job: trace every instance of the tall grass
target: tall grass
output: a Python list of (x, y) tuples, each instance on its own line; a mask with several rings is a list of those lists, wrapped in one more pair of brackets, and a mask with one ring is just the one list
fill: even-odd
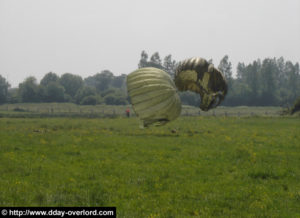
[(0, 206), (117, 206), (118, 217), (300, 217), (300, 130), (299, 119), (283, 118), (182, 117), (163, 127), (154, 127), (147, 129), (139, 129), (139, 122), (136, 118), (96, 119), (71, 118), (17, 119), (0, 118)]

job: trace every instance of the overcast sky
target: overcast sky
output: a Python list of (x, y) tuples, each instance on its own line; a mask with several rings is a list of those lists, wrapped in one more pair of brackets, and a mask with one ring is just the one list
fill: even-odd
[(227, 53), (235, 69), (237, 62), (249, 63), (258, 58), (275, 57), (283, 57), (294, 62), (300, 62), (300, 0), (174, 0), (0, 0), (0, 75), (4, 76), (14, 88), (28, 76), (34, 76), (39, 80), (48, 72), (52, 71), (60, 75), (66, 72), (80, 75), (84, 78), (106, 69), (110, 70), (116, 75), (127, 74), (136, 69), (142, 49), (150, 55), (157, 51), (162, 58), (170, 53), (176, 61), (195, 56), (208, 59), (212, 58), (217, 66), (222, 57)]

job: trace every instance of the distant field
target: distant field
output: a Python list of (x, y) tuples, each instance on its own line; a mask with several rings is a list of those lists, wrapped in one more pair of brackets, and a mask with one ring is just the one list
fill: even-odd
[(33, 119), (0, 118), (0, 206), (117, 206), (117, 217), (300, 217), (300, 119), (296, 117), (227, 117), (223, 116), (189, 117), (185, 116), (163, 127), (155, 127), (147, 129), (139, 129), (139, 121), (135, 118), (104, 118), (100, 119), (70, 118), (53, 118)]
[[(92, 118), (125, 116), (125, 112), (126, 108), (131, 108), (131, 112), (132, 110), (131, 105), (117, 106), (105, 105), (87, 106), (83, 106), (70, 103), (25, 103), (21, 104), (10, 104), (0, 105), (0, 117), (19, 117), (28, 118), (37, 117), (35, 118), (44, 117), (88, 117)], [(191, 106), (183, 105), (182, 110), (182, 116), (235, 116), (239, 117), (248, 116), (264, 116), (270, 117), (279, 116), (282, 108), (278, 107), (248, 107), (244, 106), (236, 107), (218, 107), (208, 112), (202, 112), (199, 108)]]

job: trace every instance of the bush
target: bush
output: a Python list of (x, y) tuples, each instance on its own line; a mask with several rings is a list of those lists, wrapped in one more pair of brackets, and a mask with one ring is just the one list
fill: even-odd
[(97, 95), (96, 93), (96, 89), (93, 87), (83, 86), (85, 87), (83, 87), (77, 91), (76, 96), (75, 94), (75, 99), (77, 104), (81, 104), (81, 103), (85, 97), (91, 96), (95, 96)]
[(112, 94), (109, 94), (105, 96), (104, 99), (105, 104), (110, 105), (124, 105), (128, 104), (128, 103), (125, 96)]
[(13, 111), (18, 112), (26, 112), (26, 110), (18, 107), (17, 107), (13, 109)]
[(293, 114), (298, 111), (300, 111), (300, 96), (295, 102), (293, 108), (291, 110), (291, 114)]
[(102, 99), (98, 96), (94, 95), (89, 95), (91, 96), (87, 96), (82, 99), (80, 103), (82, 105), (94, 105), (102, 103)]

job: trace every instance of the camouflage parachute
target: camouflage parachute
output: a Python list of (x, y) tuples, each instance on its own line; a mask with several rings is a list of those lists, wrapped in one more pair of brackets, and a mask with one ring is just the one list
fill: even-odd
[(224, 99), (227, 92), (227, 84), (224, 77), (222, 73), (211, 64), (202, 58), (190, 58), (179, 63), (175, 73), (175, 83), (179, 91), (185, 91), (189, 90), (200, 94), (201, 100), (200, 108), (205, 111), (217, 107)]

